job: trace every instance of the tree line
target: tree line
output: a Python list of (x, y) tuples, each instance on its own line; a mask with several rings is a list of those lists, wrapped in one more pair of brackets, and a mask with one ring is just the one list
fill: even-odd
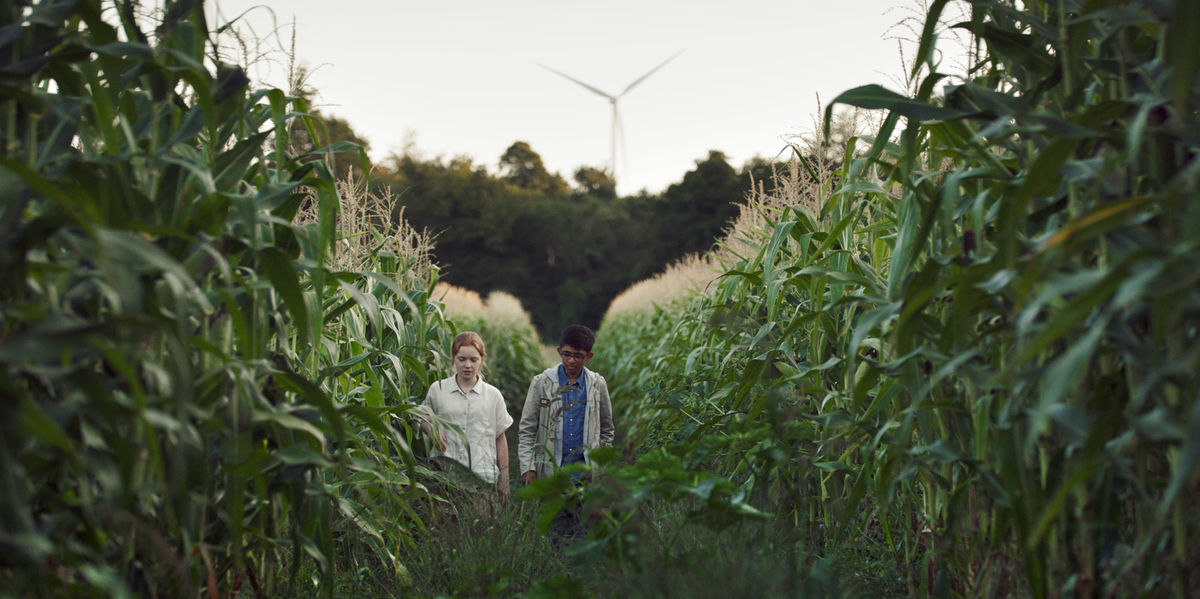
[(611, 173), (595, 167), (579, 166), (570, 181), (547, 170), (540, 155), (525, 142), (516, 141), (500, 156), (496, 170), (469, 157), (424, 157), (411, 148), (391, 156), (375, 167), (371, 184), (400, 195), (398, 214), (414, 227), (436, 234), (435, 256), (444, 281), (485, 294), (495, 290), (508, 292), (522, 301), (543, 339), (553, 338), (563, 327), (577, 322), (596, 329), (612, 298), (634, 283), (662, 271), (670, 263), (690, 253), (708, 250), (735, 217), (754, 179), (771, 186), (771, 160), (755, 158), (736, 169), (722, 152), (713, 150), (665, 191), (618, 197)]

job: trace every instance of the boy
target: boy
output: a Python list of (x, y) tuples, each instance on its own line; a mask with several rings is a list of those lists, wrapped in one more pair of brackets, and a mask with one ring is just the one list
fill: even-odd
[(550, 476), (557, 467), (576, 462), (586, 462), (588, 450), (611, 445), (614, 437), (611, 404), (604, 377), (584, 367), (593, 356), (594, 333), (583, 325), (571, 325), (562, 332), (558, 349), (562, 364), (550, 368), (534, 377), (529, 388), (519, 424), (518, 456), (524, 484), (530, 484), (535, 478)]

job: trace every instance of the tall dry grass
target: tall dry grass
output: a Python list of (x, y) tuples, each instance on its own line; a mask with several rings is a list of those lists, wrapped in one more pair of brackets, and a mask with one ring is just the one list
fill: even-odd
[(674, 299), (681, 298), (706, 289), (719, 275), (722, 271), (720, 263), (713, 254), (690, 254), (670, 265), (664, 272), (635, 284), (619, 294), (610, 304), (607, 314), (615, 314), (634, 310), (643, 311), (652, 310), (654, 305), (662, 305)]
[(443, 304), (443, 313), (448, 316), (460, 316), (483, 317), (487, 311), (487, 307), (482, 298), (477, 292), (443, 282), (439, 282), (435, 288), (432, 296)]
[(443, 303), (443, 313), (448, 317), (458, 319), (477, 318), (495, 324), (523, 327), (533, 325), (530, 316), (516, 297), (504, 291), (491, 291), (485, 299), (477, 292), (443, 282), (439, 282), (435, 287), (431, 297)]

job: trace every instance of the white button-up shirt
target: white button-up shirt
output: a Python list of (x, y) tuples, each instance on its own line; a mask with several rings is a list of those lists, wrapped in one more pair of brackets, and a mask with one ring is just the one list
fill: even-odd
[(446, 450), (442, 452), (435, 451), (434, 456), (444, 456), (469, 466), (473, 472), (489, 483), (495, 483), (499, 477), (496, 450), (496, 439), (512, 425), (513, 419), (508, 413), (502, 395), (497, 388), (479, 378), (474, 386), (464, 394), (457, 383), (455, 375), (432, 384), (423, 403), (435, 414), (462, 428), (467, 443), (463, 444), (463, 439), (456, 431), (444, 427), (440, 429), (446, 439)]

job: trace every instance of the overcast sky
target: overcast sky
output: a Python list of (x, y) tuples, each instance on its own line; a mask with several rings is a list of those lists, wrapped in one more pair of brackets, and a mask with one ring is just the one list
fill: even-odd
[[(290, 44), (294, 17), (297, 58), (316, 70), (308, 82), (319, 90), (321, 110), (347, 119), (369, 142), (371, 158), (379, 162), (410, 139), (425, 156), (469, 156), (495, 172), (500, 155), (515, 141), (528, 141), (550, 169), (569, 179), (578, 165), (608, 167), (611, 149), (611, 104), (604, 98), (537, 65), (543, 64), (614, 96), (681, 49), (681, 54), (619, 100), (625, 142), (617, 160), (618, 190), (624, 195), (644, 188), (655, 193), (678, 180), (712, 149), (724, 151), (736, 168), (755, 155), (774, 157), (784, 146), (783, 138), (810, 130), (818, 92), (825, 103), (846, 89), (872, 82), (895, 88), (888, 77), (900, 74), (901, 63), (892, 25), (913, 14), (914, 0), (876, 0), (602, 1), (556, 0), (487, 1), (281, 0), (220, 0), (209, 13), (225, 22), (249, 10), (244, 20), (270, 49), (280, 45), (271, 35), (274, 18), (284, 47)], [(251, 78), (283, 87), (287, 71), (280, 53), (272, 53), (252, 68)]]

